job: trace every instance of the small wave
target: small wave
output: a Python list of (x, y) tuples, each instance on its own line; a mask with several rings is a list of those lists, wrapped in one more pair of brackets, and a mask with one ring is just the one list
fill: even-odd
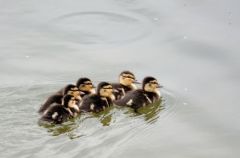
[[(164, 117), (168, 117), (171, 110), (173, 111), (176, 101), (176, 99), (172, 92), (165, 89), (163, 91), (163, 97), (162, 101), (144, 108), (138, 110), (138, 114), (130, 108), (112, 107), (101, 113), (92, 115), (93, 114), (84, 114), (61, 125), (44, 125), (38, 126), (37, 121), (39, 117), (37, 113), (37, 110), (46, 96), (55, 91), (58, 86), (53, 84), (44, 84), (42, 85), (37, 85), (21, 87), (5, 87), (1, 89), (1, 95), (4, 96), (11, 97), (11, 99), (5, 99), (4, 104), (9, 107), (4, 109), (2, 104), (1, 107), (1, 116), (5, 121), (1, 122), (3, 139), (5, 139), (3, 147), (6, 151), (5, 154), (13, 156), (25, 157), (35, 155), (33, 154), (44, 155), (47, 153), (62, 157), (68, 155), (68, 157), (78, 157), (84, 154), (87, 158), (98, 154), (101, 157), (107, 157), (112, 154), (120, 146), (129, 141), (142, 132), (147, 131), (157, 123), (161, 122)], [(9, 146), (16, 148), (13, 153), (9, 150)], [(107, 152), (102, 153), (107, 150)]]
[(74, 42), (82, 44), (110, 44), (132, 42), (144, 38), (150, 34), (150, 29), (147, 28), (147, 24), (146, 20), (142, 17), (133, 16), (129, 14), (125, 14), (110, 12), (96, 11), (88, 12), (76, 12), (63, 15), (51, 20), (47, 25), (48, 29), (56, 36)]

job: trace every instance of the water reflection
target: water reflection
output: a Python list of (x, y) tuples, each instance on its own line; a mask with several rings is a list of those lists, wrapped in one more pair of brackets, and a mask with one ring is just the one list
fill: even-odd
[(164, 109), (164, 104), (163, 106), (164, 101), (162, 98), (161, 100), (154, 103), (147, 105), (149, 106), (138, 108), (140, 109), (136, 109), (128, 108), (128, 110), (124, 113), (129, 117), (138, 117), (136, 118), (140, 117), (145, 119), (143, 120), (146, 121), (148, 123), (152, 123), (156, 122), (159, 117), (159, 113)]
[(117, 107), (113, 106), (104, 110), (104, 111), (97, 113), (84, 113), (79, 116), (68, 121), (60, 125), (57, 125), (50, 123), (39, 121), (39, 125), (47, 129), (47, 133), (48, 132), (53, 136), (58, 136), (63, 134), (67, 135), (70, 139), (74, 139), (77, 138), (94, 133), (98, 130), (100, 130), (96, 127), (100, 124), (100, 129), (106, 127), (111, 126), (111, 124), (116, 123), (115, 125), (117, 126), (118, 119), (121, 123), (121, 120), (124, 120), (124, 125), (128, 125), (135, 119), (139, 119), (144, 121), (143, 123), (151, 124), (155, 122), (156, 122), (159, 117), (159, 113), (164, 109), (163, 103), (164, 101), (162, 100), (157, 102), (156, 102), (145, 107), (140, 108), (136, 110), (126, 107)]
[[(66, 134), (72, 136), (69, 138), (73, 137), (73, 134), (70, 134), (72, 131), (78, 128), (78, 124), (76, 123), (74, 119), (72, 119), (60, 125), (58, 124), (49, 123), (45, 121), (39, 121), (39, 126), (41, 126), (47, 129), (47, 132), (51, 133), (52, 136), (58, 136), (62, 134)], [(76, 136), (79, 137), (81, 136)]]
[(102, 125), (103, 126), (109, 126), (111, 123), (113, 119), (112, 117), (113, 113), (111, 113), (111, 111), (113, 108), (114, 107), (110, 107), (108, 108), (103, 111), (99, 113), (93, 113), (93, 116), (97, 118), (100, 122)]

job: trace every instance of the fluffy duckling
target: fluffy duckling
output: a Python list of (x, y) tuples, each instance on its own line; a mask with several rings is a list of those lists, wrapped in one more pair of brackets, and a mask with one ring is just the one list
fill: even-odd
[(112, 83), (113, 89), (113, 94), (115, 98), (115, 100), (119, 100), (119, 99), (123, 98), (123, 95), (124, 97), (126, 93), (132, 90), (133, 90), (137, 89), (137, 85), (136, 87), (135, 83), (140, 83), (136, 81), (135, 76), (132, 72), (128, 71), (124, 71), (120, 73), (119, 78), (119, 83)]
[(78, 110), (79, 112), (79, 109), (77, 105), (76, 106), (76, 101), (74, 97), (70, 95), (66, 95), (63, 97), (63, 101), (62, 104), (57, 104), (57, 103), (50, 107), (45, 111), (40, 119), (42, 121), (46, 121), (52, 123), (60, 124), (66, 121), (70, 118), (75, 117), (75, 111)]
[(85, 96), (82, 101), (80, 105), (80, 110), (84, 112), (98, 112), (102, 111), (106, 108), (112, 105), (112, 101), (111, 97), (112, 95), (113, 89), (111, 84), (106, 82), (101, 82), (100, 84), (99, 82), (97, 89), (97, 93), (95, 94)]
[(82, 98), (81, 99), (80, 93), (78, 89), (75, 85), (70, 84), (66, 86), (63, 91), (63, 94), (59, 93), (54, 94), (49, 97), (45, 102), (45, 103), (41, 105), (40, 109), (37, 111), (41, 114), (45, 112), (43, 111), (46, 111), (51, 105), (55, 103), (60, 104), (62, 103), (62, 99), (64, 95), (68, 94), (73, 96), (73, 98), (74, 96), (77, 102), (77, 104), (79, 104)]
[(160, 86), (158, 82), (154, 77), (148, 76), (143, 79), (142, 89), (139, 89), (128, 92), (123, 98), (114, 102), (116, 105), (123, 106), (127, 106), (131, 107), (135, 109), (138, 109), (139, 107), (143, 107), (147, 105), (155, 102), (159, 100), (160, 98), (160, 92), (158, 88), (160, 88)]
[(77, 82), (76, 81), (76, 85), (79, 89), (81, 93), (81, 95), (80, 93), (81, 97), (84, 97), (86, 95), (93, 94), (97, 93), (95, 91), (95, 87), (92, 82), (89, 78), (83, 77), (85, 78), (79, 78)]

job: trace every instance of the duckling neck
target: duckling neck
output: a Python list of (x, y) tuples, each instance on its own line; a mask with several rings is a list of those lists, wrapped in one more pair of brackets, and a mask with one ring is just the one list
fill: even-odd
[(132, 89), (137, 89), (137, 86), (136, 85), (132, 83), (130, 86)]

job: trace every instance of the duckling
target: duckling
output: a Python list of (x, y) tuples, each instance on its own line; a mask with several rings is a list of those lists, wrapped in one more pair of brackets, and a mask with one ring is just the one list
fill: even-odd
[(112, 101), (111, 97), (112, 95), (113, 89), (111, 84), (107, 82), (101, 82), (100, 84), (99, 82), (97, 89), (97, 93), (95, 94), (88, 95), (84, 97), (80, 105), (80, 110), (84, 112), (98, 112), (102, 111), (106, 108), (111, 106), (112, 105)]
[(70, 118), (75, 117), (74, 112), (77, 108), (79, 110), (78, 106), (76, 105), (76, 101), (74, 97), (70, 95), (65, 95), (63, 98), (62, 104), (58, 104), (56, 103), (47, 109), (43, 114), (40, 119), (42, 121), (46, 121), (52, 123), (60, 124), (66, 121)]
[(80, 93), (78, 89), (75, 85), (70, 84), (68, 85), (64, 88), (63, 94), (59, 93), (61, 94), (57, 93), (52, 95), (46, 100), (44, 104), (43, 103), (38, 111), (38, 113), (42, 114), (45, 111), (53, 104), (55, 103), (60, 104), (62, 103), (62, 99), (64, 95), (68, 94), (74, 96), (77, 102), (77, 104), (79, 104), (82, 98), (81, 99)]
[(143, 79), (142, 89), (139, 89), (128, 92), (122, 99), (114, 101), (115, 104), (121, 106), (127, 106), (131, 107), (135, 109), (138, 109), (139, 107), (143, 107), (155, 102), (159, 100), (161, 95), (159, 90), (160, 86), (158, 82), (154, 77), (148, 76)]
[(124, 97), (126, 93), (132, 90), (133, 90), (137, 89), (137, 85), (136, 87), (135, 83), (140, 83), (136, 81), (135, 76), (132, 72), (128, 71), (124, 71), (120, 73), (119, 78), (119, 83), (112, 83), (113, 89), (113, 94), (115, 98), (115, 100), (119, 100), (119, 99), (123, 98), (123, 95)]
[(79, 78), (77, 82), (76, 81), (76, 85), (79, 89), (81, 93), (81, 97), (84, 97), (86, 95), (93, 94), (97, 93), (95, 91), (95, 87), (92, 82), (89, 78), (83, 77), (85, 78)]

